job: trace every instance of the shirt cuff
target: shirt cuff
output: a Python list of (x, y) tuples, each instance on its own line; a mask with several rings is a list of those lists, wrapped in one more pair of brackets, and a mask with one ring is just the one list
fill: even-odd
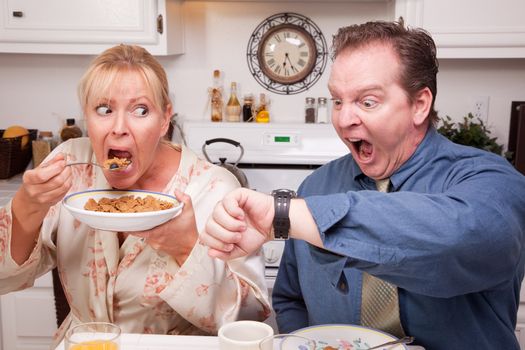
[(206, 258), (207, 252), (206, 247), (198, 243), (196, 243), (183, 265), (179, 267), (175, 260), (172, 258), (167, 258), (168, 264), (166, 270), (169, 272), (174, 271), (174, 278), (167, 281), (166, 287), (158, 294), (165, 300), (168, 300), (173, 298), (177, 298), (181, 292), (184, 293), (186, 283), (189, 279), (192, 283), (196, 283), (200, 278), (196, 279), (194, 276), (200, 276), (204, 279), (208, 274), (207, 272), (200, 274), (199, 272), (202, 268), (202, 262), (203, 258)]
[(325, 232), (331, 227), (347, 215), (350, 208), (350, 204), (348, 196), (342, 193), (328, 195), (305, 197), (306, 203), (318, 227), (322, 240), (325, 241)]

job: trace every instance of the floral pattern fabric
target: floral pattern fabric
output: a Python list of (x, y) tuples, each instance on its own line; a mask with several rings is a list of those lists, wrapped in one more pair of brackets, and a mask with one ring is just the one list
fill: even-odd
[[(264, 260), (261, 253), (255, 255), (226, 262), (208, 257), (206, 247), (197, 243), (182, 267), (168, 255), (153, 249), (140, 238), (129, 235), (120, 246), (116, 232), (93, 229), (75, 220), (65, 208), (59, 203), (51, 208), (44, 220), (36, 246), (28, 260), (20, 266), (11, 258), (10, 245), (12, 218), (10, 201), (5, 207), (0, 208), (0, 294), (31, 287), (36, 278), (57, 266), (61, 280), (71, 311), (55, 335), (55, 345), (59, 342), (68, 328), (80, 322), (103, 321), (115, 323), (126, 333), (181, 334), (216, 334), (217, 330), (223, 323), (239, 319), (263, 320), (270, 315), (270, 307), (264, 277)], [(198, 230), (203, 228), (216, 203), (227, 193), (240, 185), (235, 177), (225, 169), (200, 159), (190, 150), (181, 145), (181, 161), (178, 169), (163, 192), (173, 194), (176, 189), (183, 191), (192, 198)], [(91, 189), (111, 188), (99, 168), (87, 165), (72, 167), (74, 182), (69, 193)], [(96, 161), (88, 138), (70, 139), (53, 151), (49, 158), (62, 151), (70, 161)]]

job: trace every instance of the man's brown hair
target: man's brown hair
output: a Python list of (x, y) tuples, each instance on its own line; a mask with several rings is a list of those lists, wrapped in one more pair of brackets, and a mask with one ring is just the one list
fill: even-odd
[(432, 94), (432, 102), (429, 114), (431, 123), (435, 126), (439, 120), (434, 104), (437, 92), (436, 78), (439, 64), (436, 55), (436, 46), (429, 33), (422, 29), (405, 27), (403, 19), (401, 18), (396, 22), (376, 21), (340, 28), (333, 38), (332, 49), (332, 58), (334, 59), (342, 52), (349, 49), (355, 49), (376, 42), (383, 42), (391, 45), (399, 58), (402, 69), (400, 77), (400, 83), (411, 101), (421, 89), (428, 87)]

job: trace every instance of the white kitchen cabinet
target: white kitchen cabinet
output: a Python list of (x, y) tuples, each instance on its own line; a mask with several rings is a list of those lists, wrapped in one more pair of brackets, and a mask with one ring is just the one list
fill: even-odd
[(60, 0), (0, 0), (0, 52), (25, 53), (74, 54), (99, 54), (105, 49), (120, 43), (141, 45), (154, 55), (169, 55), (183, 53), (182, 1), (176, 0)]
[(36, 280), (34, 286), (28, 289), (0, 296), (0, 311), (2, 331), (1, 344), (0, 349), (7, 350), (48, 350), (52, 342), (53, 335), (57, 329), (56, 313), (55, 309), (52, 279), (52, 273), (50, 272)]
[(436, 42), (438, 58), (525, 58), (525, 22), (522, 17), (525, 12), (525, 0), (502, 0), (498, 1), (486, 0), (439, 0), (395, 0), (395, 18), (402, 16), (408, 25), (424, 28), (431, 33)]
[[(4, 295), (0, 295), (0, 350), (48, 350), (52, 341), (52, 337), (57, 328), (53, 286), (52, 273), (49, 272), (36, 280), (33, 287), (22, 291), (14, 292)], [(22, 182), (22, 173), (9, 179), (0, 179), (0, 206), (5, 205), (14, 194)]]

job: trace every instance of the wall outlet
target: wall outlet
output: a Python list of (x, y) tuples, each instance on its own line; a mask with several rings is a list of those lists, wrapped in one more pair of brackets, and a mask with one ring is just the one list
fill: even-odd
[(473, 97), (472, 102), (471, 112), (473, 115), (475, 119), (479, 119), (486, 123), (488, 122), (489, 99), (489, 96), (475, 96), (477, 97)]

